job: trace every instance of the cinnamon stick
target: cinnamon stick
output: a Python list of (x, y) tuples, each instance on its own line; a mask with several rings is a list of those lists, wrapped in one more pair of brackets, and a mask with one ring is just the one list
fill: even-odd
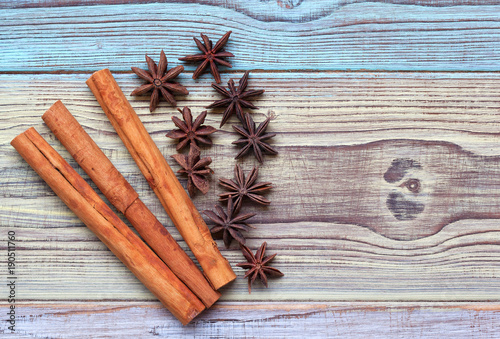
[(54, 191), (61, 199), (135, 275), (183, 324), (187, 324), (205, 308), (203, 304), (139, 238), (112, 211), (100, 198), (86, 182), (37, 132), (34, 128), (30, 128), (12, 140), (11, 144), (28, 163)]
[(168, 214), (199, 262), (205, 274), (214, 287), (218, 289), (236, 278), (228, 262), (220, 253), (204, 221), (159, 150), (121, 90), (109, 70), (105, 69), (94, 73), (86, 82), (98, 101), (108, 118), (132, 156), (151, 187), (154, 191)]
[(139, 198), (137, 193), (106, 156), (64, 105), (61, 101), (56, 101), (46, 112), (42, 117), (44, 121), (77, 162), (90, 177), (96, 185), (106, 197), (118, 210), (124, 214), (145, 241), (150, 245), (153, 250), (167, 265), (177, 277), (187, 285), (208, 308), (220, 298), (220, 293), (214, 290), (208, 282), (203, 274), (165, 228)]

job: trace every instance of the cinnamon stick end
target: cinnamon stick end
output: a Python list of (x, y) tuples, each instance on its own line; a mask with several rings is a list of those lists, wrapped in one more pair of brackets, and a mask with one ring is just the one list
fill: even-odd
[(214, 276), (214, 274), (210, 274), (209, 280), (212, 284), (215, 290), (218, 290), (224, 286), (230, 283), (236, 279), (236, 275), (232, 269), (231, 269), (229, 264), (226, 260), (227, 267), (222, 267), (215, 271), (220, 274), (218, 276)]
[(46, 121), (49, 115), (56, 114), (57, 111), (62, 109), (67, 110), (61, 100), (57, 100), (42, 116), (42, 120)]

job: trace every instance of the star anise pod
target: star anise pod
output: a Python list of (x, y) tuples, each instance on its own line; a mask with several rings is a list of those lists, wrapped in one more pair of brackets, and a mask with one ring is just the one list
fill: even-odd
[(131, 68), (139, 77), (149, 82), (135, 89), (131, 94), (133, 96), (139, 96), (151, 91), (152, 91), (150, 102), (150, 111), (155, 110), (159, 102), (160, 98), (159, 94), (161, 93), (165, 100), (175, 107), (176, 105), (176, 101), (171, 93), (172, 92), (178, 94), (187, 95), (189, 92), (184, 86), (176, 82), (171, 81), (171, 79), (176, 78), (185, 68), (181, 65), (177, 66), (166, 72), (168, 63), (164, 52), (162, 49), (160, 56), (160, 60), (158, 66), (156, 64), (150, 57), (146, 55), (146, 63), (147, 61), (149, 71), (143, 70), (136, 67)]
[(268, 243), (264, 242), (257, 251), (254, 257), (251, 250), (246, 246), (241, 244), (240, 246), (243, 254), (248, 261), (243, 263), (238, 263), (237, 266), (241, 267), (248, 270), (243, 278), (248, 278), (248, 288), (250, 294), (251, 292), (251, 286), (258, 276), (263, 284), (268, 288), (268, 282), (267, 277), (281, 277), (285, 275), (282, 272), (275, 268), (268, 266), (269, 262), (273, 260), (276, 254), (265, 257), (264, 256), (267, 244)]
[(217, 213), (205, 209), (204, 214), (212, 220), (217, 225), (211, 228), (211, 233), (218, 233), (223, 231), (223, 241), (226, 248), (229, 249), (232, 239), (234, 239), (241, 244), (245, 244), (245, 238), (241, 232), (242, 231), (248, 231), (254, 227), (246, 223), (246, 220), (256, 215), (255, 213), (248, 213), (240, 215), (235, 209), (232, 199), (228, 199), (227, 210), (226, 214), (221, 206), (217, 205), (215, 207)]
[(204, 111), (195, 119), (194, 124), (191, 111), (186, 105), (182, 111), (178, 109), (182, 114), (184, 122), (175, 116), (172, 117), (173, 123), (180, 129), (169, 131), (166, 135), (167, 137), (180, 140), (176, 148), (178, 152), (189, 143), (192, 145), (197, 145), (197, 143), (209, 145), (213, 145), (209, 135), (217, 131), (215, 128), (210, 126), (202, 126), (207, 115), (207, 111)]
[(269, 116), (256, 130), (256, 125), (249, 113), (245, 113), (244, 118), (244, 123), (242, 127), (233, 125), (233, 129), (243, 137), (233, 142), (233, 144), (244, 144), (244, 146), (234, 159), (238, 159), (242, 157), (252, 149), (255, 156), (260, 163), (263, 164), (263, 152), (266, 153), (275, 155), (279, 153), (267, 143), (265, 141), (275, 136), (275, 133), (265, 133), (271, 119)]
[(246, 179), (243, 171), (237, 163), (234, 170), (236, 182), (230, 179), (219, 179), (220, 186), (221, 185), (230, 191), (219, 195), (220, 200), (235, 199), (234, 205), (235, 210), (239, 211), (244, 197), (247, 197), (253, 201), (265, 205), (269, 205), (271, 202), (259, 194), (260, 193), (269, 189), (272, 187), (270, 182), (255, 183), (258, 175), (258, 168), (254, 167), (250, 172)]
[(185, 61), (202, 61), (193, 74), (192, 78), (195, 79), (204, 71), (206, 67), (210, 64), (210, 70), (213, 75), (216, 82), (219, 83), (221, 82), (220, 74), (217, 67), (217, 63), (231, 68), (232, 66), (230, 63), (220, 58), (229, 57), (234, 57), (233, 53), (222, 51), (229, 38), (231, 31), (229, 31), (223, 37), (222, 36), (212, 48), (212, 42), (206, 35), (202, 34), (201, 35), (203, 42), (193, 37), (194, 40), (198, 48), (202, 53), (200, 54), (192, 55), (181, 58), (178, 60)]
[(190, 197), (194, 196), (196, 188), (204, 194), (208, 193), (209, 183), (206, 176), (214, 172), (207, 166), (213, 161), (210, 157), (205, 157), (200, 159), (200, 149), (195, 145), (191, 145), (189, 153), (187, 156), (182, 154), (176, 154), (171, 156), (177, 163), (183, 167), (176, 173), (186, 173), (188, 177), (187, 186)]
[(240, 79), (238, 88), (235, 86), (233, 79), (230, 79), (228, 83), (228, 90), (221, 86), (213, 83), (212, 86), (215, 89), (221, 94), (228, 98), (219, 100), (206, 107), (207, 108), (223, 107), (227, 106), (221, 122), (220, 127), (224, 125), (233, 113), (236, 112), (236, 116), (242, 121), (243, 115), (242, 107), (256, 109), (258, 108), (246, 99), (264, 93), (264, 90), (253, 90), (245, 91), (248, 84), (249, 71), (246, 71), (242, 78)]

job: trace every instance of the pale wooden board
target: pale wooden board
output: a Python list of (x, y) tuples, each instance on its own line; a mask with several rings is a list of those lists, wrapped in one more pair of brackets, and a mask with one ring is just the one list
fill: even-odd
[[(255, 248), (266, 239), (269, 243), (269, 253), (277, 252), (276, 266), (285, 272), (285, 278), (272, 281), (269, 291), (257, 286), (251, 296), (246, 293), (246, 281), (239, 279), (223, 291), (223, 301), (248, 300), (324, 301), (361, 300), (428, 300), (499, 300), (500, 252), (498, 248), (499, 220), (464, 220), (447, 225), (442, 231), (430, 237), (412, 241), (391, 240), (361, 226), (337, 223), (334, 214), (328, 212), (329, 188), (313, 191), (308, 185), (317, 189), (327, 165), (322, 161), (321, 152), (326, 148), (390, 138), (407, 138), (453, 142), (476, 154), (491, 156), (500, 155), (498, 127), (498, 75), (494, 73), (341, 73), (321, 74), (297, 73), (293, 75), (258, 73), (251, 77), (250, 86), (268, 90), (257, 102), (261, 109), (253, 114), (259, 122), (269, 112), (276, 117), (269, 128), (279, 133), (274, 143), (281, 153), (276, 157), (267, 157), (260, 177), (277, 185), (268, 196), (274, 202), (269, 209), (249, 206), (248, 210), (260, 212), (254, 222), (257, 228), (248, 234), (250, 247)], [(28, 288), (18, 291), (23, 300), (154, 300), (152, 296), (76, 218), (19, 157), (7, 142), (29, 126), (35, 126), (73, 166), (77, 166), (39, 118), (55, 99), (62, 99), (88, 132), (137, 190), (144, 201), (184, 246), (179, 236), (84, 83), (88, 75), (33, 75), (20, 86), (22, 75), (2, 75), (0, 96), (6, 115), (0, 120), (2, 164), (0, 178), (3, 196), (0, 216), (4, 229), (16, 228), (23, 250), (19, 252), (20, 276)], [(199, 210), (212, 208), (221, 190), (216, 184), (216, 178), (231, 177), (236, 149), (229, 143), (236, 138), (229, 124), (214, 136), (215, 146), (203, 151), (214, 159), (211, 189), (207, 196), (197, 196), (194, 201)], [(154, 114), (149, 114), (145, 98), (130, 98), (164, 155), (175, 154), (175, 144), (163, 136), (173, 125), (169, 118), (177, 112), (163, 104)], [(196, 113), (217, 97), (212, 91), (206, 91), (207, 81), (192, 87), (189, 103)], [(132, 74), (119, 74), (116, 78), (127, 94), (140, 82)], [(244, 259), (234, 243), (232, 249), (222, 251), (233, 265)], [(217, 126), (221, 114), (210, 113), (206, 123)], [(14, 102), (14, 93), (30, 99), (20, 105)], [(318, 198), (327, 204), (320, 210), (313, 208)], [(249, 157), (242, 164), (247, 169), (256, 161)], [(54, 85), (61, 82), (67, 85), (63, 88)], [(243, 270), (235, 268), (239, 276)]]
[[(304, 338), (305, 333), (310, 338), (465, 338), (497, 338), (500, 327), (500, 310), (497, 304), (485, 303), (401, 303), (397, 305), (386, 303), (305, 303), (299, 304), (277, 303), (218, 303), (209, 311), (205, 311), (190, 324), (182, 328), (158, 302), (111, 302), (89, 303), (75, 302), (71, 303), (52, 302), (48, 303), (24, 303), (20, 304), (17, 338), (41, 337), (46, 338), (74, 338), (76, 332), (80, 338), (155, 337), (176, 338), (180, 337), (197, 338)], [(0, 333), (6, 329), (5, 321), (0, 324)]]
[[(290, 11), (255, 1), (243, 3), (243, 13), (231, 9), (199, 4), (167, 3), (65, 7), (4, 9), (0, 13), (0, 49), (2, 53), (0, 72), (92, 71), (106, 67), (116, 71), (129, 71), (131, 67), (143, 62), (145, 53), (156, 56), (163, 48), (173, 64), (179, 64), (178, 57), (198, 53), (192, 38), (203, 31), (215, 40), (230, 29), (234, 33), (226, 48), (237, 56), (231, 59), (234, 69), (289, 70), (293, 69), (332, 70), (428, 70), (497, 71), (500, 63), (500, 6), (478, 1), (476, 6), (461, 5), (444, 7), (415, 6), (411, 1), (405, 5), (373, 2), (347, 3), (334, 2), (323, 11), (323, 5), (306, 4)], [(194, 70), (194, 65), (186, 64), (187, 69)], [(288, 19), (295, 22), (282, 23)], [(271, 9), (271, 18), (266, 14)]]
[[(407, 138), (454, 142), (472, 152), (484, 155), (499, 155), (497, 151), (488, 148), (500, 134), (499, 73), (462, 73), (422, 72), (418, 73), (378, 72), (308, 72), (280, 73), (254, 72), (250, 74), (249, 89), (265, 89), (266, 93), (252, 101), (258, 106), (259, 110), (250, 110), (256, 122), (261, 122), (267, 115), (274, 117), (268, 130), (279, 133), (272, 143), (278, 147), (287, 146), (321, 146), (352, 145), (386, 139)], [(39, 75), (5, 74), (1, 76), (0, 89), (2, 130), (8, 132), (0, 134), (0, 144), (7, 144), (11, 138), (29, 127), (42, 125), (41, 114), (57, 100), (61, 99), (83, 126), (93, 129), (97, 137), (105, 138), (114, 132), (85, 83), (91, 74), (43, 74)], [(148, 112), (149, 98), (127, 96), (144, 82), (134, 74), (115, 74), (115, 77), (155, 141), (169, 153), (173, 152), (174, 144), (162, 136), (172, 128), (171, 116), (179, 112), (162, 100), (155, 113)], [(190, 106), (196, 116), (208, 105), (221, 97), (211, 86), (210, 78), (194, 81), (190, 78), (191, 73), (182, 73), (179, 80), (191, 91), (187, 97), (178, 97), (178, 107)], [(234, 116), (220, 133), (214, 134), (214, 143), (234, 149), (227, 145), (237, 138), (230, 125), (239, 122)], [(211, 111), (206, 120), (207, 124), (218, 127), (223, 109)], [(112, 150), (122, 143), (118, 138), (104, 141), (103, 147)], [(226, 82), (233, 77), (237, 83), (243, 72), (222, 75), (222, 80)]]

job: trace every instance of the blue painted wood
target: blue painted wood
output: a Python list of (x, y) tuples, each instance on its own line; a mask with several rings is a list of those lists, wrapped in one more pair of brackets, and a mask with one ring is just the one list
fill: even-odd
[[(235, 0), (231, 1), (221, 0), (197, 0), (196, 3), (230, 9), (261, 21), (302, 22), (309, 22), (330, 15), (341, 7), (351, 5), (355, 1), (335, 0), (282, 0), (278, 1), (264, 0)], [(55, 7), (83, 6), (102, 5), (135, 4), (160, 3), (183, 3), (192, 4), (193, 0), (178, 0), (174, 1), (166, 0), (39, 0), (35, 1), (31, 0), (0, 0), (0, 8), (32, 8)], [(494, 0), (370, 0), (359, 0), (354, 3), (380, 3), (395, 4), (413, 6), (436, 7), (467, 6), (477, 6), (498, 5), (498, 1)]]
[[(304, 23), (264, 22), (230, 9), (196, 4), (163, 3), (155, 4), (92, 6), (16, 9), (5, 9), (0, 12), (0, 49), (2, 53), (0, 72), (89, 72), (106, 67), (116, 71), (130, 71), (130, 67), (143, 63), (145, 52), (157, 57), (160, 50), (164, 48), (173, 66), (179, 64), (178, 57), (198, 52), (191, 38), (201, 32), (205, 32), (214, 40), (230, 29), (234, 32), (226, 48), (237, 56), (231, 59), (235, 70), (252, 69), (275, 70), (364, 70), (495, 71), (500, 70), (500, 6), (475, 6), (429, 7), (375, 3), (355, 3), (339, 7), (319, 19)], [(187, 71), (193, 71), (195, 66), (186, 63)]]

